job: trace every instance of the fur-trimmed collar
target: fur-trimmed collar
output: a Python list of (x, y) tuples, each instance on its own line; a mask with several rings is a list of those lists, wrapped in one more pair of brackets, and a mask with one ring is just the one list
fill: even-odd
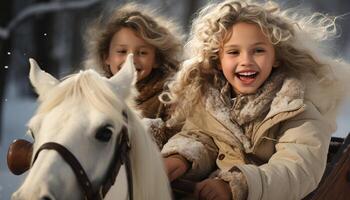
[(156, 95), (158, 95), (162, 92), (164, 88), (164, 84), (169, 75), (157, 68), (153, 69), (150, 75), (136, 84), (137, 90), (139, 91), (139, 95), (136, 99), (137, 104), (141, 104)]
[[(295, 78), (290, 77), (286, 77), (282, 71), (276, 71), (266, 83), (261, 87), (257, 93), (250, 95), (239, 95), (235, 98), (233, 103), (228, 104), (227, 97), (223, 97), (223, 93), (214, 88), (209, 88), (209, 91), (205, 101), (206, 110), (232, 132), (237, 139), (242, 143), (245, 150), (249, 150), (251, 147), (251, 143), (249, 138), (244, 132), (242, 125), (246, 125), (250, 123), (260, 123), (265, 119), (274, 116), (279, 113), (290, 111), (302, 106), (304, 101), (304, 87), (301, 81)], [(219, 135), (220, 138), (226, 141), (232, 141), (232, 136)], [(256, 119), (260, 119), (260, 121), (256, 121)], [(234, 122), (232, 118), (236, 119)]]

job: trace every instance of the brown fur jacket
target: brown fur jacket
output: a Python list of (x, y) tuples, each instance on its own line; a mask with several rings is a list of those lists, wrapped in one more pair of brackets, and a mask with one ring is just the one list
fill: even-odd
[(136, 99), (136, 108), (140, 110), (145, 124), (152, 136), (154, 137), (155, 141), (160, 149), (168, 140), (172, 135), (172, 131), (166, 127), (164, 122), (170, 117), (171, 113), (171, 109), (160, 101), (158, 97), (163, 91), (166, 86), (165, 85), (169, 77), (175, 73), (171, 72), (165, 72), (156, 67), (147, 78), (139, 82), (138, 82), (136, 86), (139, 92), (139, 95)]
[(163, 91), (164, 85), (167, 79), (171, 73), (166, 73), (156, 68), (151, 73), (147, 78), (138, 82), (136, 86), (138, 91), (139, 91), (139, 95), (136, 99), (136, 103), (137, 107), (141, 112), (143, 117), (148, 118), (160, 118), (164, 120), (168, 118), (164, 104), (159, 101), (158, 97), (161, 93)]

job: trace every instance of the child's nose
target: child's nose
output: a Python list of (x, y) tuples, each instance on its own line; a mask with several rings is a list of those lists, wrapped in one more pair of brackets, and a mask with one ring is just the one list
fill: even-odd
[(253, 60), (252, 55), (251, 55), (247, 52), (242, 52), (240, 55), (240, 65), (244, 66), (248, 66), (252, 64)]
[(133, 58), (134, 63), (136, 66), (139, 62), (139, 56), (138, 56), (134, 54), (135, 56)]

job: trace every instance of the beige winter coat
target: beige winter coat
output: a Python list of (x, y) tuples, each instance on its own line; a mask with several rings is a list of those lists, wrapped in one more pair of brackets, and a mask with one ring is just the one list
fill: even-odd
[(316, 188), (321, 178), (325, 168), (329, 141), (334, 128), (320, 113), (310, 101), (304, 99), (303, 95), (288, 94), (291, 88), (282, 87), (281, 91), (273, 101), (270, 110), (261, 122), (256, 124), (250, 137), (250, 145), (245, 142), (235, 134), (232, 125), (225, 110), (211, 105), (209, 101), (204, 101), (193, 108), (192, 115), (188, 117), (181, 132), (170, 139), (162, 151), (163, 155), (180, 154), (193, 163), (188, 175), (191, 179), (200, 180), (206, 177), (217, 167), (224, 172), (235, 166), (240, 169), (246, 178), (248, 186), (248, 199), (280, 200), (295, 199), (301, 199)]

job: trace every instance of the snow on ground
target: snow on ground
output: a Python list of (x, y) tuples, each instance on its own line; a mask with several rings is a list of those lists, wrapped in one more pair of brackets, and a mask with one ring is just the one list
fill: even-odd
[(18, 176), (14, 175), (8, 170), (7, 165), (6, 158), (8, 147), (13, 140), (19, 138), (30, 140), (29, 136), (25, 136), (26, 130), (26, 124), (34, 112), (36, 104), (33, 100), (29, 99), (7, 98), (7, 100), (4, 104), (2, 119), (3, 119), (2, 125), (3, 129), (1, 132), (0, 155), (0, 200), (6, 200), (10, 199), (10, 196), (16, 189), (22, 181), (24, 179), (25, 175)]

